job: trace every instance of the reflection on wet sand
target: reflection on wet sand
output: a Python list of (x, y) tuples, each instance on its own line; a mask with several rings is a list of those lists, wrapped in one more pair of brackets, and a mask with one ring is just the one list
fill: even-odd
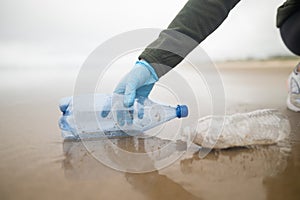
[[(92, 154), (87, 150), (85, 145), (88, 143), (103, 143), (104, 141), (99, 140), (97, 141), (86, 141), (85, 143), (79, 142), (64, 142), (64, 153), (66, 157), (63, 161), (63, 167), (65, 172), (65, 176), (70, 179), (90, 179), (94, 180), (106, 178), (110, 179), (114, 176), (119, 176), (121, 172), (117, 172), (105, 166), (90, 155)], [(166, 176), (159, 174), (159, 170), (146, 173), (122, 173), (129, 184), (132, 185), (133, 189), (138, 191), (147, 198), (152, 199), (199, 199), (199, 198), (191, 194), (179, 184), (173, 181)], [(136, 153), (144, 153), (148, 151), (152, 151), (158, 144), (163, 145), (167, 141), (156, 138), (152, 138), (151, 141), (144, 139), (138, 139), (131, 137), (126, 138), (109, 140), (121, 149)], [(173, 152), (178, 150), (182, 152), (186, 149), (186, 143), (178, 142), (172, 144)], [(102, 152), (108, 156), (113, 160), (120, 159), (119, 155), (114, 151)], [(153, 165), (154, 163), (150, 157), (144, 165)], [(163, 157), (167, 155), (162, 154)]]
[(187, 190), (194, 194), (202, 194), (201, 196), (205, 199), (265, 199), (266, 194), (263, 180), (267, 177), (274, 176), (285, 170), (287, 163), (288, 153), (280, 147), (275, 145), (273, 146), (263, 146), (252, 148), (237, 148), (225, 150), (213, 151), (204, 158), (203, 159), (199, 158), (198, 152), (194, 153), (191, 157), (181, 159), (180, 162), (176, 163), (170, 167), (165, 169), (161, 173), (166, 175), (176, 182), (180, 182)]
[(124, 138), (104, 139), (85, 141), (82, 142), (86, 148), (92, 155), (94, 157), (105, 165), (117, 170), (125, 172), (137, 172), (137, 173), (154, 171), (155, 170), (160, 169), (169, 165), (175, 161), (183, 154), (186, 149), (186, 144), (182, 142), (178, 141), (174, 141), (159, 139), (155, 137), (151, 137), (146, 139), (134, 137), (122, 137)]
[[(72, 179), (114, 179), (122, 174), (135, 191), (137, 191), (150, 199), (237, 199), (250, 199), (252, 198), (265, 199), (267, 194), (264, 182), (267, 178), (277, 175), (284, 171), (287, 166), (287, 160), (289, 156), (289, 144), (279, 145), (263, 146), (212, 151), (203, 160), (199, 156), (199, 148), (195, 146), (191, 147), (182, 157), (170, 166), (163, 169), (145, 173), (120, 173), (105, 166), (92, 156), (90, 152), (85, 148), (87, 143), (77, 142), (64, 142), (64, 153), (66, 157), (63, 164), (66, 177)], [(132, 137), (127, 138), (113, 139), (111, 142), (121, 149), (131, 152), (138, 153), (142, 153), (151, 152), (155, 148), (168, 142), (157, 138), (139, 139)], [(118, 151), (109, 151), (109, 149), (95, 149), (94, 147), (93, 151), (100, 150), (102, 154), (108, 157), (112, 160), (119, 160), (120, 156)], [(170, 150), (174, 152), (186, 152), (186, 144), (183, 142), (175, 142)], [(153, 158), (149, 157), (149, 159), (140, 161), (147, 165), (154, 165)], [(88, 143), (96, 144), (95, 140)], [(96, 143), (101, 146), (101, 141)], [(130, 167), (137, 163), (131, 163)], [(133, 162), (131, 159), (126, 162)], [(126, 161), (125, 157), (122, 162)], [(161, 155), (162, 157), (167, 155)]]
[(161, 200), (170, 199), (186, 199), (190, 200), (203, 199), (193, 194), (192, 194), (178, 183), (169, 178), (165, 175), (160, 174), (159, 171), (153, 171), (155, 172), (151, 172), (142, 174), (126, 173), (125, 175), (126, 179), (133, 187), (133, 188), (146, 196), (150, 199), (163, 199)]
[[(124, 138), (106, 139), (108, 140), (103, 139), (77, 142), (64, 141), (63, 148), (66, 158), (63, 163), (64, 169), (74, 169), (74, 160), (76, 165), (86, 165), (90, 168), (89, 164), (94, 165), (103, 164), (120, 171), (129, 172), (145, 172), (154, 171), (161, 166), (159, 164), (165, 164), (166, 166), (174, 162), (176, 158), (177, 158), (186, 151), (187, 147), (186, 142), (165, 140), (154, 137), (148, 138), (147, 139), (132, 137), (122, 137)], [(86, 161), (83, 163), (82, 161), (87, 159), (92, 161)], [(171, 163), (165, 163), (171, 159)]]

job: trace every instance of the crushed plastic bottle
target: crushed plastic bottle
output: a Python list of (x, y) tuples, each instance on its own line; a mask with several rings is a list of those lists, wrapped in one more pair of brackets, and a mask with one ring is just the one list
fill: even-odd
[(68, 97), (61, 99), (59, 107), (63, 114), (59, 121), (59, 126), (61, 129), (63, 138), (68, 139), (79, 139), (106, 137), (110, 137), (134, 135), (140, 134), (150, 129), (170, 120), (176, 118), (186, 117), (188, 114), (188, 108), (184, 105), (178, 105), (177, 107), (173, 107), (156, 103), (147, 98), (140, 98), (136, 99), (133, 105), (128, 108), (123, 106), (123, 95), (90, 94), (72, 97)]
[(282, 114), (277, 110), (271, 109), (264, 109), (246, 113), (239, 113), (231, 115), (223, 116), (209, 116), (199, 119), (196, 130), (193, 136), (193, 142), (203, 147), (210, 148), (220, 149), (233, 147), (240, 146), (245, 146), (263, 144), (274, 144), (282, 141), (287, 138), (290, 132), (290, 124), (288, 119)]

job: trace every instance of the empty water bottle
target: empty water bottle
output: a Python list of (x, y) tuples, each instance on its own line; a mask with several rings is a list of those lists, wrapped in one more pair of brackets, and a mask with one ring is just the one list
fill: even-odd
[(201, 146), (209, 148), (226, 148), (238, 146), (245, 146), (261, 144), (272, 144), (280, 142), (285, 140), (288, 136), (290, 132), (290, 127), (289, 120), (282, 114), (278, 110), (268, 109), (264, 109), (246, 113), (239, 113), (231, 115), (223, 116), (209, 116), (199, 119), (193, 140), (193, 142)]
[(123, 102), (123, 95), (90, 94), (82, 95), (63, 98), (60, 102), (60, 109), (63, 114), (59, 121), (59, 126), (62, 131), (62, 136), (66, 139), (80, 139), (89, 138), (124, 136), (141, 134), (145, 131), (157, 126), (172, 119), (176, 118), (186, 117), (188, 114), (188, 108), (184, 105), (178, 105), (177, 107), (173, 107), (156, 103), (147, 98), (137, 98), (132, 107), (124, 107)]

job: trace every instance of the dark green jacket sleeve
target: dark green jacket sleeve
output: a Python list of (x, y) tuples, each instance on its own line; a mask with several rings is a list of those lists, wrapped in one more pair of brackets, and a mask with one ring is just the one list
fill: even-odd
[(221, 25), (228, 15), (230, 11), (240, 0), (189, 0), (167, 28), (160, 33), (159, 37), (146, 48), (139, 57), (139, 59), (143, 59), (150, 63), (154, 68), (159, 78), (162, 76), (182, 61), (186, 55), (190, 52), (209, 35)]
[(298, 11), (300, 11), (300, 0), (287, 0), (284, 4), (279, 7), (277, 11), (277, 27), (281, 27), (281, 26), (287, 18), (293, 14)]

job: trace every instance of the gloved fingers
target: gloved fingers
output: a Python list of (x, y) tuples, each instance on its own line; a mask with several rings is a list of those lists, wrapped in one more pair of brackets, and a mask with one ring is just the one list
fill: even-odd
[(101, 115), (101, 117), (105, 118), (106, 117), (109, 115), (110, 111), (111, 110), (102, 110)]
[(126, 84), (122, 82), (120, 82), (114, 90), (113, 93), (118, 94), (124, 94), (126, 86)]
[[(143, 76), (142, 70), (138, 68), (133, 68), (132, 70), (123, 77), (114, 90), (114, 93), (121, 94), (125, 94), (128, 87), (131, 87), (132, 90), (137, 88), (143, 84), (144, 84), (146, 80), (144, 80), (145, 78), (145, 76)], [(145, 70), (144, 68), (143, 70)]]
[(124, 106), (127, 107), (131, 107), (134, 103), (135, 98), (136, 98), (137, 83), (138, 82), (134, 80), (132, 81), (127, 83), (126, 86), (124, 94)]
[(112, 102), (111, 103), (111, 98), (107, 98), (107, 99), (104, 104), (102, 108), (101, 114), (101, 118), (102, 117), (104, 118), (108, 116), (111, 110)]
[(116, 112), (117, 116), (117, 121), (119, 126), (124, 126), (125, 124), (125, 111), (123, 110), (117, 110), (117, 114)]
[(113, 94), (114, 93), (117, 94), (124, 95), (123, 104), (126, 107), (128, 107), (132, 106), (135, 98), (135, 94), (137, 87), (138, 82), (135, 77), (133, 78), (129, 78), (130, 74), (127, 74), (121, 81), (114, 90)]
[(136, 97), (135, 93), (136, 95), (135, 91), (131, 91), (133, 92), (129, 94), (125, 94), (124, 97), (124, 102), (123, 102), (125, 107), (131, 107), (134, 103), (135, 97)]
[(119, 126), (124, 126), (125, 124), (130, 125), (134, 124), (133, 123), (133, 116), (134, 112), (131, 108), (130, 110), (118, 110), (116, 114), (117, 114), (117, 121)]
[(110, 112), (111, 111), (106, 110), (108, 111), (102, 111), (101, 113), (101, 117), (105, 118), (106, 117), (107, 117)]
[(130, 110), (126, 110), (125, 115), (125, 121), (127, 124), (128, 125), (132, 125), (133, 123), (133, 114), (134, 112), (131, 108)]
[(133, 122), (133, 108), (124, 108), (124, 103), (123, 105), (124, 99), (124, 95), (114, 94), (113, 95), (111, 99), (111, 104), (109, 105), (113, 106), (112, 110), (113, 114), (113, 117), (116, 121), (119, 126), (123, 126), (126, 124), (131, 125)]
[[(154, 84), (157, 80), (155, 79), (151, 73), (148, 68), (141, 64), (136, 64), (134, 68), (123, 78), (117, 86), (114, 91), (114, 93), (120, 94), (124, 94), (124, 102), (123, 102), (125, 107), (131, 107), (133, 104), (136, 97), (137, 96), (148, 96)], [(138, 90), (141, 94), (136, 94)]]
[(142, 87), (137, 90), (136, 96), (138, 99), (138, 118), (141, 119), (143, 118), (144, 112), (144, 102), (147, 97), (148, 99), (148, 96), (150, 93), (154, 85), (155, 84), (149, 84), (151, 85), (146, 85)]
[(137, 102), (138, 102), (137, 106), (138, 114), (138, 118), (141, 119), (143, 118), (144, 114), (144, 102), (146, 98), (139, 98)]
[[(129, 74), (129, 75), (126, 80), (127, 81), (124, 94), (124, 106), (126, 107), (130, 107), (133, 105), (134, 101), (137, 96), (136, 94), (138, 90), (143, 91), (141, 90), (146, 89), (147, 91), (145, 92), (149, 94), (150, 92), (151, 91), (147, 90), (149, 87), (143, 87), (149, 85), (148, 81), (151, 76), (149, 70), (142, 66), (139, 67), (135, 67)], [(153, 87), (152, 85), (151, 89)]]

